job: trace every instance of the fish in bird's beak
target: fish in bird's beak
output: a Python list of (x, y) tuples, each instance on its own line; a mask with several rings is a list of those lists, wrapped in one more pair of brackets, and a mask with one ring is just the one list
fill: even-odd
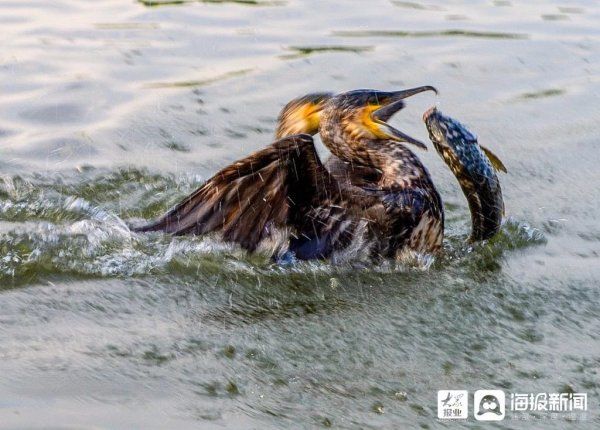
[(422, 86), (410, 89), (392, 92), (382, 92), (380, 97), (376, 97), (379, 105), (375, 105), (376, 107), (370, 114), (374, 126), (377, 131), (376, 134), (379, 137), (413, 144), (427, 151), (426, 145), (420, 141), (404, 133), (388, 124), (387, 121), (397, 112), (401, 110), (405, 106), (404, 99), (419, 93), (427, 91), (432, 91), (438, 95), (437, 89), (432, 86)]
[(472, 230), (469, 241), (473, 242), (489, 239), (499, 231), (504, 215), (504, 203), (499, 179), (495, 171), (507, 172), (506, 168), (500, 159), (488, 149), (479, 144), (477, 137), (464, 125), (433, 107), (424, 113), (423, 118), (430, 136), (430, 140), (438, 153), (457, 179), (469, 204), (472, 223)]

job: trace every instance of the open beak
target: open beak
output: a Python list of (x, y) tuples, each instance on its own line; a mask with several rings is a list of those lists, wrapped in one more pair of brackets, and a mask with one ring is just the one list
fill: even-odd
[(431, 91), (438, 93), (434, 87), (430, 86), (423, 86), (415, 88), (387, 93), (387, 97), (388, 103), (380, 108), (372, 112), (372, 117), (374, 121), (379, 127), (380, 131), (390, 139), (413, 144), (427, 151), (426, 145), (418, 140), (411, 137), (391, 126), (387, 122), (394, 114), (404, 108), (405, 104), (403, 99), (422, 92)]

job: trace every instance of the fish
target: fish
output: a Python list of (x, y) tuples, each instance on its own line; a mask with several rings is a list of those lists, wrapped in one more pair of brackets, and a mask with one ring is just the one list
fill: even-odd
[(507, 173), (507, 169), (503, 162), (489, 149), (479, 144), (477, 137), (464, 125), (455, 119), (441, 113), (435, 106), (424, 112), (423, 119), (428, 131), (430, 140), (438, 153), (457, 179), (468, 203), (471, 215), (472, 228), (469, 238), (470, 243), (489, 239), (496, 235), (500, 229), (505, 212), (505, 207), (500, 183), (497, 172)]

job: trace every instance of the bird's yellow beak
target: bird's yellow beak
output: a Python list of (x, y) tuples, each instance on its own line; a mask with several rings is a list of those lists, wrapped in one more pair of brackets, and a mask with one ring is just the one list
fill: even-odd
[(391, 126), (387, 122), (394, 114), (404, 108), (405, 104), (403, 99), (425, 91), (434, 91), (437, 95), (437, 90), (431, 86), (423, 86), (405, 90), (387, 93), (383, 93), (381, 104), (370, 105), (366, 106), (363, 115), (363, 122), (368, 129), (378, 138), (410, 143), (427, 151), (426, 145), (418, 140), (411, 137)]

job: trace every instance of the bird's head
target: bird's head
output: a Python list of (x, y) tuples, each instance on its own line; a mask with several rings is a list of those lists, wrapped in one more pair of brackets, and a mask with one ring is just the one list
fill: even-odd
[(413, 95), (426, 91), (434, 91), (437, 95), (437, 90), (431, 86), (423, 86), (415, 88), (390, 92), (367, 89), (355, 90), (337, 95), (328, 101), (321, 114), (321, 121), (320, 132), (324, 142), (333, 152), (338, 147), (341, 153), (352, 149), (353, 143), (357, 144), (364, 140), (375, 141), (380, 140), (404, 142), (413, 144), (424, 149), (428, 149), (423, 143), (411, 137), (391, 126), (387, 122), (393, 115), (404, 107), (404, 99)]
[(297, 134), (306, 134), (313, 135), (317, 133), (319, 129), (320, 119), (321, 113), (327, 101), (333, 97), (333, 94), (324, 92), (312, 93), (295, 99), (291, 101), (282, 109), (278, 118), (278, 126), (276, 132), (276, 139)]

